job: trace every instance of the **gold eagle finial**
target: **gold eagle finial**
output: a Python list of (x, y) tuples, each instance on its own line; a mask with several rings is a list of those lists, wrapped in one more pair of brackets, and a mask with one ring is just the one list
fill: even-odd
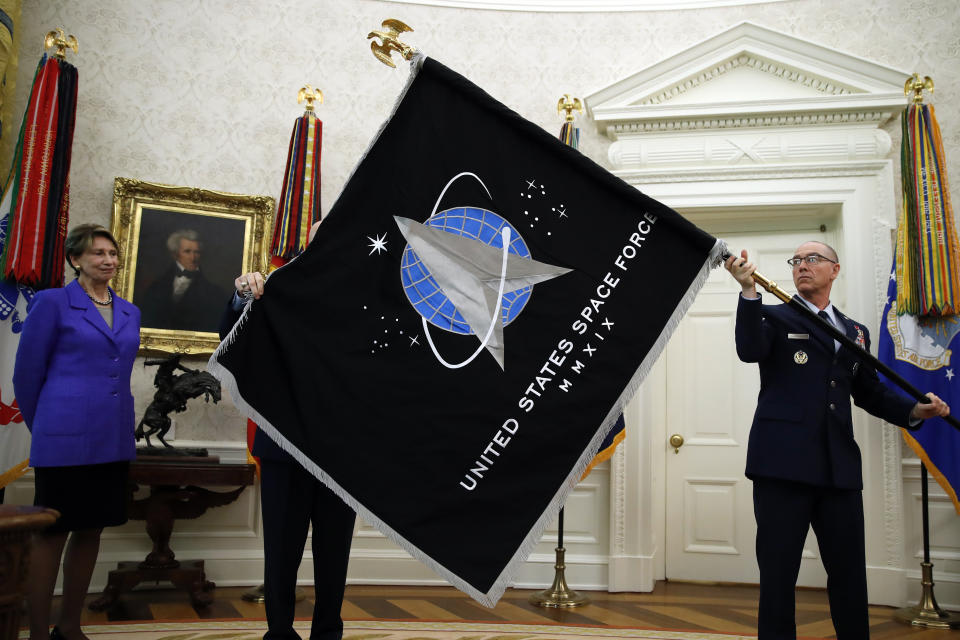
[(74, 35), (67, 36), (61, 27), (47, 33), (44, 39), (44, 50), (56, 47), (56, 50), (53, 55), (61, 60), (65, 59), (65, 53), (67, 48), (73, 49), (74, 54), (78, 54), (78, 42)]
[(298, 104), (306, 101), (305, 111), (314, 111), (314, 102), (323, 103), (323, 94), (321, 90), (312, 88), (312, 86), (308, 84), (300, 88), (297, 95), (297, 100)]
[(393, 51), (399, 52), (404, 59), (409, 60), (413, 57), (415, 49), (397, 39), (402, 32), (414, 32), (412, 28), (397, 19), (388, 19), (382, 22), (382, 30), (372, 31), (367, 35), (367, 39), (379, 38), (380, 42), (371, 42), (371, 49), (376, 58), (388, 66), (395, 68), (396, 66), (392, 60)]
[(904, 87), (904, 95), (913, 97), (909, 97), (913, 103), (918, 104), (923, 103), (923, 91), (926, 90), (933, 93), (934, 89), (934, 83), (931, 77), (925, 76), (921, 80), (919, 73), (915, 73), (906, 80)]
[(573, 110), (583, 114), (583, 105), (580, 99), (575, 97), (571, 98), (569, 94), (565, 94), (558, 100), (557, 111), (559, 115), (566, 111), (565, 120), (567, 122), (574, 122)]

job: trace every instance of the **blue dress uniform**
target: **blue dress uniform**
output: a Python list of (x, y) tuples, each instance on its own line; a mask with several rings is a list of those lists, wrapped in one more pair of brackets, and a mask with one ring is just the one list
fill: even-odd
[[(343, 624), (340, 617), (355, 519), (355, 512), (261, 431), (257, 428), (252, 453), (261, 460), (261, 506), (264, 542), (264, 577), (265, 605), (268, 628), (263, 640), (299, 640), (300, 636), (293, 628), (297, 574), (302, 558), (309, 525), (313, 525), (312, 540), (315, 600), (310, 636), (310, 640), (341, 640)], [(243, 311), (234, 309), (234, 297), (223, 314), (220, 325), (221, 340), (229, 333)]]
[[(759, 634), (761, 639), (795, 639), (795, 587), (808, 526), (813, 525), (828, 578), (828, 595), (838, 640), (869, 638), (862, 496), (861, 453), (854, 439), (850, 398), (861, 408), (893, 424), (907, 428), (915, 402), (881, 384), (874, 369), (860, 363), (845, 347), (838, 350), (831, 335), (787, 304), (763, 305), (759, 298), (747, 299), (740, 295), (736, 323), (736, 349), (741, 361), (759, 363), (761, 386), (748, 444), (746, 474), (754, 483), (754, 510), (757, 523), (756, 553), (760, 572)], [(869, 334), (866, 327), (833, 309), (834, 325), (869, 351)]]

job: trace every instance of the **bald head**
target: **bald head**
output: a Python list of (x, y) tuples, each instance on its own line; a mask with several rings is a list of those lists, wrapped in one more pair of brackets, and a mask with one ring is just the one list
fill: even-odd
[(800, 246), (804, 247), (808, 245), (814, 245), (819, 247), (819, 253), (825, 257), (839, 264), (839, 260), (837, 252), (829, 245), (823, 242), (816, 240), (806, 242)]

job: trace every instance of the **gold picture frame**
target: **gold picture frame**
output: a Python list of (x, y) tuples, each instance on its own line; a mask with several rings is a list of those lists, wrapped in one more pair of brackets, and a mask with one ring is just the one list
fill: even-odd
[[(238, 274), (256, 271), (266, 273), (275, 201), (273, 197), (234, 194), (189, 187), (175, 186), (115, 177), (111, 231), (118, 242), (122, 265), (112, 283), (117, 294), (141, 308), (141, 353), (158, 352), (188, 354), (211, 354), (220, 342), (218, 332), (219, 320), (232, 293), (234, 279)], [(178, 266), (179, 256), (189, 263), (187, 271)], [(190, 248), (195, 257), (182, 252)]]

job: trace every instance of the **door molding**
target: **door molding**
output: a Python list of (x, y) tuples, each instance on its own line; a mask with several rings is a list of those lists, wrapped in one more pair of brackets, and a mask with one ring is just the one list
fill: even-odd
[[(879, 332), (879, 317), (885, 300), (896, 216), (890, 129), (904, 104), (902, 89), (907, 73), (751, 23), (742, 23), (586, 97), (587, 105), (599, 131), (612, 141), (607, 156), (613, 172), (648, 195), (667, 204), (701, 225), (777, 226), (803, 217), (804, 224), (820, 220), (837, 234), (846, 288), (843, 311)], [(610, 589), (644, 590), (664, 575), (666, 433), (664, 429), (666, 390), (661, 363), (656, 365), (626, 413), (628, 435), (611, 466)], [(905, 603), (903, 488), (899, 431), (857, 410), (854, 419), (855, 434), (863, 452), (868, 576), (871, 602), (900, 606)]]

